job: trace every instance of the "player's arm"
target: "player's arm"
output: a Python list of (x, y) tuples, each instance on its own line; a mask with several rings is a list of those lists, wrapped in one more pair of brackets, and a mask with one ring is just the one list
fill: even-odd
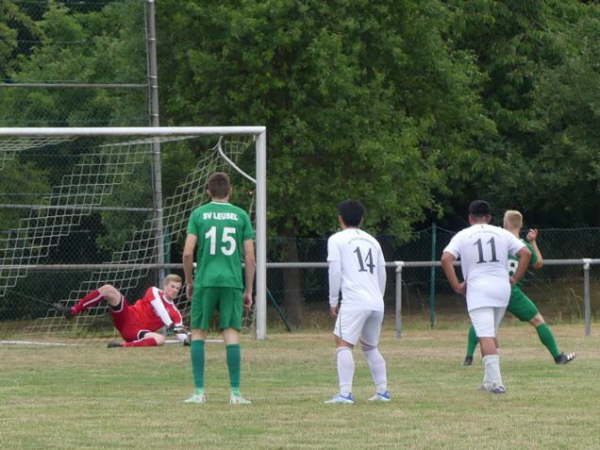
[(169, 315), (160, 296), (159, 290), (155, 287), (151, 287), (153, 297), (150, 303), (156, 316), (158, 316), (166, 327), (168, 328), (173, 325), (173, 321)]
[(338, 246), (336, 245), (334, 237), (330, 237), (328, 241), (328, 254), (327, 258), (328, 266), (329, 294), (330, 315), (333, 317), (337, 316), (339, 304), (339, 295), (341, 288), (342, 275), (341, 260), (341, 255)]
[(385, 260), (383, 256), (383, 253), (380, 248), (379, 253), (378, 270), (377, 274), (378, 278), (378, 282), (382, 295), (386, 294), (385, 293), (387, 275), (386, 272)]
[(186, 294), (188, 298), (192, 298), (193, 284), (194, 281), (193, 276), (193, 268), (194, 252), (197, 242), (197, 235), (188, 232), (184, 246), (183, 255), (183, 261), (185, 280), (186, 290)]
[(339, 294), (341, 287), (342, 273), (340, 260), (329, 260), (328, 263), (329, 294), (329, 300), (330, 312), (333, 317), (337, 316), (339, 299)]
[(532, 246), (535, 254), (536, 260), (532, 267), (535, 269), (539, 269), (543, 267), (543, 258), (540, 250), (537, 244), (538, 230), (536, 229), (531, 229), (527, 234), (526, 239)]
[(529, 265), (530, 260), (532, 255), (531, 251), (526, 247), (528, 246), (523, 246), (517, 253), (519, 260), (517, 269), (514, 274), (510, 279), (511, 283), (513, 285), (519, 281), (524, 275)]
[(252, 297), (254, 280), (256, 268), (256, 262), (254, 246), (254, 242), (251, 238), (244, 241), (244, 259), (245, 267), (244, 271), (245, 277), (244, 305), (248, 310), (252, 305)]
[(466, 286), (464, 282), (460, 282), (457, 276), (455, 271), (454, 264), (456, 258), (451, 252), (444, 251), (441, 258), (441, 265), (447, 279), (452, 289), (458, 294), (465, 295), (466, 291)]

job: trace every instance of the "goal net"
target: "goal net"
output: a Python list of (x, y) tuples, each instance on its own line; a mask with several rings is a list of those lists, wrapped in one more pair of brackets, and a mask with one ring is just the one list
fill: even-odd
[[(181, 253), (190, 211), (206, 201), (205, 189), (208, 176), (214, 171), (225, 171), (231, 175), (235, 189), (233, 202), (255, 213), (257, 261), (256, 299), (256, 336), (260, 339), (266, 338), (266, 135), (264, 127), (156, 127), (158, 128), (0, 129), (0, 172), (6, 180), (21, 176), (23, 181), (13, 184), (0, 182), (0, 201), (4, 219), (0, 221), (0, 336), (4, 343), (37, 340), (43, 342), (76, 338), (104, 337), (114, 333), (104, 304), (88, 309), (71, 321), (64, 320), (50, 305), (56, 301), (71, 306), (88, 292), (108, 283), (115, 285), (131, 302), (139, 298), (150, 285), (159, 285), (162, 274), (173, 272), (182, 274)], [(189, 299), (182, 293), (177, 303), (184, 316), (189, 312)]]

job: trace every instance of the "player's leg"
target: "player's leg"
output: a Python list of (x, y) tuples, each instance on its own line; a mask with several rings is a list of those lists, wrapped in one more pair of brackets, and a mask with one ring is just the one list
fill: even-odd
[(338, 376), (339, 393), (325, 403), (345, 403), (349, 404), (354, 403), (352, 392), (353, 379), (355, 368), (355, 364), (352, 351), (354, 346), (358, 343), (366, 320), (370, 314), (370, 311), (348, 311), (342, 306), (338, 313), (333, 333), (335, 335), (336, 351), (336, 364)]
[(559, 349), (553, 333), (550, 327), (546, 324), (544, 319), (534, 302), (519, 288), (513, 288), (509, 310), (520, 320), (524, 322), (529, 322), (535, 328), (541, 342), (548, 350), (557, 364), (567, 364), (575, 358), (575, 353), (562, 353)]
[(165, 342), (165, 336), (159, 333), (146, 331), (142, 331), (138, 333), (139, 338), (132, 341), (127, 341), (122, 344), (122, 347), (147, 347), (162, 346)]
[(375, 387), (375, 395), (370, 398), (371, 401), (380, 401), (387, 402), (391, 400), (387, 385), (387, 377), (386, 362), (378, 348), (379, 339), (384, 315), (382, 311), (373, 311), (365, 323), (360, 341), (362, 350), (370, 370)]
[(123, 296), (115, 287), (109, 284), (106, 284), (95, 290), (91, 291), (78, 301), (79, 302), (70, 308), (66, 308), (63, 304), (54, 304), (55, 308), (64, 314), (67, 318), (75, 316), (87, 309), (98, 305), (100, 302), (105, 301), (112, 306), (117, 306), (120, 302)]
[(241, 289), (229, 288), (219, 288), (219, 324), (226, 346), (226, 359), (230, 382), (230, 404), (248, 404), (252, 402), (242, 397), (240, 390), (241, 378), (241, 350), (239, 332), (241, 330), (243, 313), (243, 292)]
[(476, 334), (474, 327), (471, 325), (468, 332), (467, 346), (466, 355), (462, 365), (467, 366), (472, 365), (474, 352), (477, 345), (479, 341)]
[(205, 342), (207, 333), (214, 310), (218, 298), (213, 288), (194, 289), (192, 301), (191, 316), (190, 324), (191, 330), (191, 338), (190, 353), (195, 390), (191, 397), (185, 400), (186, 403), (197, 403), (201, 404), (206, 402), (206, 398), (204, 381), (205, 367)]
[(501, 393), (505, 392), (500, 371), (500, 363), (495, 341), (497, 327), (501, 320), (505, 310), (504, 308), (483, 307), (469, 311), (469, 315), (479, 340), (482, 354), (482, 361), (484, 368), (484, 376), (482, 384), (482, 389), (495, 393)]

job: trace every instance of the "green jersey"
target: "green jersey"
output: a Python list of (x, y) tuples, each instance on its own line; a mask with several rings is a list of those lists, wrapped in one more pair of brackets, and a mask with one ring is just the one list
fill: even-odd
[(250, 218), (244, 210), (229, 203), (213, 201), (195, 209), (192, 213), (188, 222), (187, 233), (196, 235), (198, 239), (196, 260), (197, 264), (195, 282), (195, 287), (220, 287), (243, 288), (242, 269), (242, 261), (244, 254), (243, 242), (255, 238)]
[[(518, 265), (519, 258), (517, 256), (509, 255), (508, 262), (509, 276), (513, 276), (517, 269)], [(529, 264), (530, 266), (536, 264), (538, 259), (533, 247), (527, 240), (521, 239), (521, 240), (527, 247), (530, 251), (532, 255)], [(520, 287), (520, 281), (513, 286), (514, 287)]]

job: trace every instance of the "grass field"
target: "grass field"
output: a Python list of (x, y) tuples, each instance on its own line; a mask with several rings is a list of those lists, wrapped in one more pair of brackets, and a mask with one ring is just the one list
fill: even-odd
[(433, 330), (411, 324), (410, 318), (405, 318), (405, 333), (400, 340), (394, 339), (390, 321), (384, 333), (381, 349), (388, 362), (389, 382), (394, 401), (389, 404), (370, 404), (365, 400), (373, 393), (369, 373), (361, 354), (356, 350), (355, 405), (326, 405), (322, 402), (337, 391), (333, 343), (329, 332), (270, 335), (268, 341), (258, 342), (245, 335), (243, 342), (242, 393), (255, 402), (247, 406), (228, 406), (228, 384), (223, 344), (207, 343), (207, 388), (209, 403), (201, 406), (181, 403), (193, 391), (188, 348), (173, 345), (151, 349), (106, 349), (103, 344), (67, 347), (0, 346), (0, 448), (304, 448), (351, 449), (374, 448), (565, 448), (600, 448), (600, 362), (598, 330), (585, 339), (582, 324), (553, 326), (562, 350), (578, 352), (577, 361), (564, 367), (555, 365), (529, 325), (509, 325), (501, 328), (503, 375), (509, 393), (500, 397), (476, 391), (482, 375), (479, 357), (471, 368), (462, 367), (466, 323)]

